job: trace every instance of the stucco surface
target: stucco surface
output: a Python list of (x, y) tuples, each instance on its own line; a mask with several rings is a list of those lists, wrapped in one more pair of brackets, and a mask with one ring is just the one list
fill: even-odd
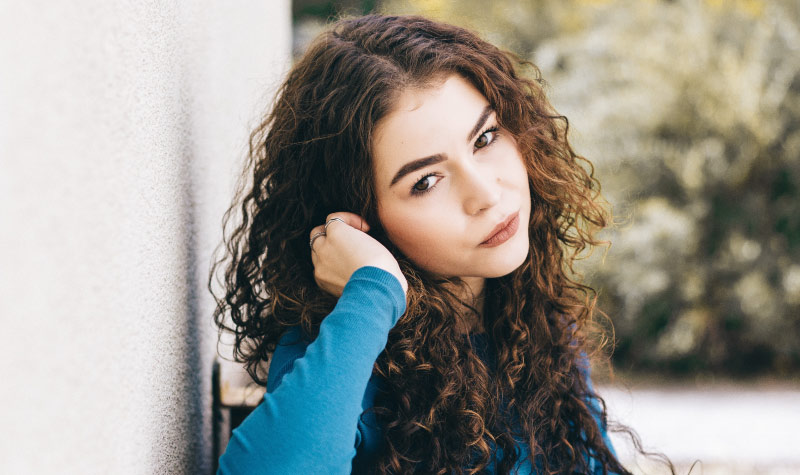
[(263, 110), (288, 64), (290, 45), (289, 1), (68, 2), (0, 1), (0, 227), (0, 320), (2, 339), (0, 370), (0, 473), (207, 473), (211, 470), (210, 374), (217, 336), (210, 320), (211, 302), (204, 289), (211, 251), (220, 238), (220, 219), (232, 192), (235, 172), (244, 154), (248, 129)]

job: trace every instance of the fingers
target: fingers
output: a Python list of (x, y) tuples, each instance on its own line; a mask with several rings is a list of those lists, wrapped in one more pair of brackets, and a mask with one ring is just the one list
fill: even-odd
[(308, 234), (315, 280), (321, 289), (338, 297), (354, 271), (365, 266), (373, 266), (396, 272), (402, 282), (402, 275), (394, 258), (385, 247), (366, 233), (370, 228), (363, 218), (353, 213), (345, 212), (336, 212), (328, 215), (325, 222), (314, 227)]
[(312, 251), (312, 261), (314, 256), (314, 245), (317, 240), (326, 237), (326, 232), (324, 224), (313, 228), (309, 235), (309, 245)]
[(312, 228), (309, 234), (309, 245), (312, 251), (314, 250), (314, 244), (318, 239), (326, 238), (330, 226), (335, 225), (343, 224), (366, 233), (370, 228), (364, 219), (358, 215), (348, 212), (336, 212), (328, 215), (324, 224)]
[[(328, 215), (325, 222), (328, 223), (328, 228), (334, 227), (338, 225), (345, 224), (363, 232), (367, 232), (370, 228), (366, 221), (360, 216), (356, 214), (348, 212), (336, 212)], [(332, 222), (330, 221), (335, 218), (338, 218)]]

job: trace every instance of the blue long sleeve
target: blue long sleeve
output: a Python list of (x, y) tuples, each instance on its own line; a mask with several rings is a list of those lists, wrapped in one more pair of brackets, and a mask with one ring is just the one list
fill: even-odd
[(363, 267), (355, 272), (348, 282), (335, 308), (321, 323), (318, 337), (308, 345), (302, 358), (298, 358), (274, 390), (266, 394), (262, 402), (233, 433), (225, 452), (219, 460), (219, 474), (257, 474), (318, 473), (323, 466), (325, 473), (349, 474), (356, 451), (355, 446), (358, 418), (362, 411), (361, 401), (371, 375), (374, 363), (385, 346), (389, 332), (405, 310), (405, 296), (398, 280), (388, 272), (374, 267)]

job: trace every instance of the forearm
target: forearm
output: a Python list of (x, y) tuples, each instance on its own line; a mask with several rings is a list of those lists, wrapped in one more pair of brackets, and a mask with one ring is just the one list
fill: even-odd
[(388, 334), (405, 309), (404, 294), (396, 278), (376, 268), (362, 268), (353, 274), (333, 312), (323, 320), (318, 337), (307, 348), (304, 356), (294, 361), (294, 366), (272, 393), (266, 393), (264, 400), (233, 434), (225, 453), (220, 459), (220, 474), (249, 473), (313, 473), (324, 467), (325, 473), (349, 473), (355, 450), (354, 444), (358, 418), (362, 411), (361, 402), (376, 359), (385, 346)]

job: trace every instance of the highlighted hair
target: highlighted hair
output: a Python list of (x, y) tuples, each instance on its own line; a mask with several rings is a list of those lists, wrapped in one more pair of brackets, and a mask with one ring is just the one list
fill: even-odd
[[(291, 71), (278, 94), (273, 109), (252, 135), (248, 173), (226, 218), (225, 256), (215, 264), (211, 275), (224, 268), (224, 294), (218, 297), (215, 319), (221, 330), (235, 335), (235, 354), (257, 381), (265, 382), (261, 363), (268, 361), (286, 327), (299, 325), (308, 338), (314, 339), (323, 318), (332, 310), (336, 300), (315, 286), (307, 232), (334, 211), (351, 211), (367, 218), (374, 236), (394, 252), (409, 283), (407, 311), (391, 332), (373, 370), (386, 380), (388, 390), (378, 395), (374, 410), (384, 428), (384, 444), (376, 466), (379, 473), (479, 473), (495, 460), (497, 473), (508, 473), (517, 461), (516, 439), (528, 443), (531, 458), (543, 473), (588, 472), (590, 459), (599, 472), (628, 473), (604, 442), (600, 426), (606, 420), (604, 404), (587, 383), (587, 354), (593, 354), (586, 332), (591, 323), (595, 292), (574, 278), (573, 262), (581, 253), (600, 243), (593, 237), (609, 220), (591, 164), (573, 151), (567, 138), (568, 122), (548, 103), (537, 68), (490, 44), (465, 29), (416, 17), (369, 16), (340, 21), (315, 41)], [(497, 358), (497, 368), (487, 367), (452, 323), (459, 313), (474, 311), (451, 292), (458, 279), (443, 279), (418, 269), (388, 241), (377, 218), (370, 153), (373, 130), (406, 88), (426, 88), (453, 74), (463, 76), (481, 92), (495, 110), (499, 124), (513, 135), (525, 160), (532, 199), (529, 255), (519, 268), (505, 277), (487, 280), (484, 325)], [(521, 68), (534, 78), (522, 77)]]

